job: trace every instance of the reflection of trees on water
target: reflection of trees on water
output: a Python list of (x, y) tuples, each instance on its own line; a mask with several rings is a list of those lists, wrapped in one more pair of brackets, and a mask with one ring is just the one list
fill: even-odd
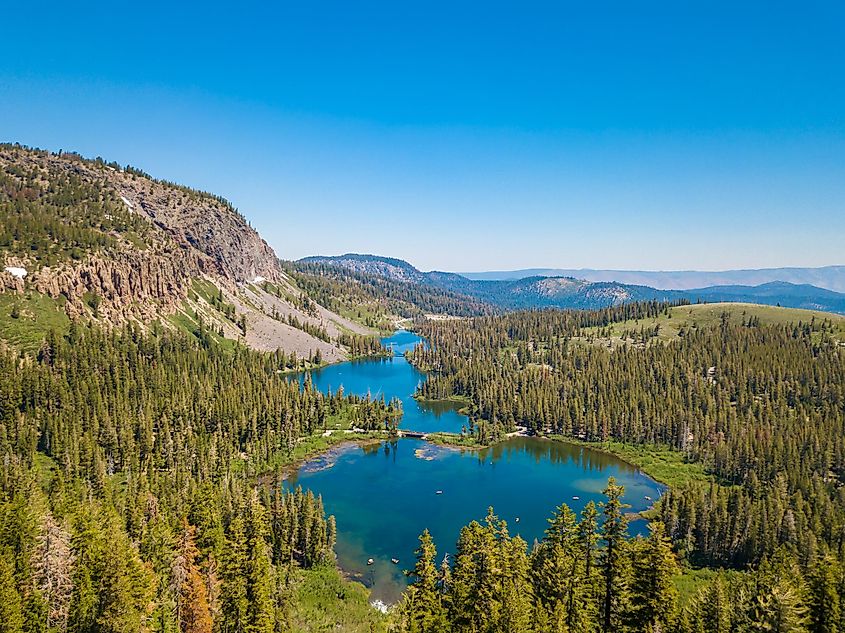
[(381, 450), (381, 443), (373, 443), (371, 444), (364, 444), (360, 447), (364, 455), (368, 456), (377, 455)]
[(610, 454), (580, 446), (563, 442), (533, 438), (513, 438), (509, 440), (478, 452), (478, 460), (483, 463), (488, 462), (509, 461), (514, 457), (521, 455), (529, 455), (537, 465), (546, 461), (555, 464), (566, 464), (571, 463), (589, 472), (601, 472), (613, 467), (624, 473), (633, 474), (641, 472), (637, 468)]
[(390, 459), (392, 455), (392, 462), (396, 463), (397, 459), (398, 449), (398, 439), (393, 439), (388, 441), (383, 442), (383, 450), (385, 457)]
[(443, 400), (439, 400), (437, 401), (428, 401), (418, 402), (419, 406), (424, 412), (433, 414), (436, 418), (440, 418), (444, 414), (458, 411), (461, 407), (459, 403)]

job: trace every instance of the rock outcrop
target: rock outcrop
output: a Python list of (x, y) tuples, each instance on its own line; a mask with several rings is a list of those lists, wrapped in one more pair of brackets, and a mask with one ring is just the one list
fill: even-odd
[[(335, 337), (342, 331), (367, 331), (363, 328), (325, 310), (306, 314), (291, 300), (301, 294), (285, 275), (274, 251), (229, 202), (218, 196), (152, 178), (138, 170), (81, 158), (74, 154), (58, 154), (3, 144), (0, 148), (0, 213), (6, 213), (20, 230), (6, 234), (7, 245), (0, 245), (0, 259), (5, 267), (27, 269), (25, 278), (0, 269), (0, 291), (19, 293), (33, 291), (56, 299), (71, 318), (89, 317), (113, 326), (130, 320), (143, 325), (181, 312), (194, 322), (201, 322), (230, 338), (238, 338), (255, 347), (268, 350), (282, 348), (302, 355), (319, 350), (325, 359), (342, 359), (344, 352), (335, 343), (321, 340), (280, 320), (292, 313), (298, 322), (321, 327)], [(198, 282), (207, 290), (204, 297), (193, 291)], [(272, 296), (261, 287), (266, 281), (275, 287)], [(80, 247), (79, 231), (83, 231), (88, 241)]]

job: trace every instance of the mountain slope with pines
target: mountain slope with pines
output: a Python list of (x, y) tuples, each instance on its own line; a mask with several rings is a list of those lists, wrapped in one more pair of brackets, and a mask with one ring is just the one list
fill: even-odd
[(67, 153), (54, 153), (6, 144), (0, 148), (0, 257), (4, 263), (0, 279), (0, 308), (11, 316), (0, 335), (32, 330), (32, 342), (50, 327), (66, 325), (69, 319), (89, 319), (111, 327), (132, 321), (146, 327), (155, 322), (219, 340), (238, 340), (263, 351), (281, 349), (303, 358), (342, 359), (349, 353), (351, 337), (372, 334), (372, 330), (328, 310), (308, 298), (288, 277), (274, 251), (231, 204), (221, 197), (151, 177), (138, 169)]

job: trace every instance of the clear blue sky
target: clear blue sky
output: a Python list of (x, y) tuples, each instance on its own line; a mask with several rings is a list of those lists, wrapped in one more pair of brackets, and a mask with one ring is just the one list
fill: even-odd
[(355, 251), (403, 257), (423, 269), (476, 270), (540, 266), (669, 269), (845, 264), (845, 9), (843, 3), (729, 2), (315, 2), (275, 3), (37, 2), (5, 5), (0, 50), (0, 138), (55, 150), (64, 149), (136, 165), (155, 175), (222, 194), (234, 202), (284, 258)]

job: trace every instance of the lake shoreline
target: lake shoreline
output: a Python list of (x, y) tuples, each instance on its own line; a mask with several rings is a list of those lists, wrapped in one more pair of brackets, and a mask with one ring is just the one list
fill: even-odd
[(334, 514), (338, 523), (337, 564), (345, 578), (360, 583), (373, 591), (372, 598), (391, 605), (399, 599), (405, 581), (400, 570), (413, 565), (415, 540), (423, 529), (430, 530), (443, 552), (452, 552), (461, 528), (473, 520), (482, 520), (486, 508), (490, 506), (529, 542), (541, 535), (551, 511), (563, 502), (579, 513), (588, 501), (599, 502), (608, 477), (613, 476), (627, 489), (626, 502), (632, 504), (632, 536), (648, 533), (643, 514), (666, 487), (648, 477), (634, 465), (606, 453), (557, 441), (537, 442), (550, 438), (516, 437), (484, 451), (467, 451), (458, 446), (438, 445), (423, 438), (399, 438), (393, 442), (383, 437), (369, 438), (364, 448), (349, 447), (357, 442), (338, 443), (321, 458), (315, 458), (286, 482), (289, 488), (301, 486), (323, 496), (327, 514)]
[[(390, 436), (386, 432), (374, 431), (367, 431), (362, 433), (339, 431), (337, 435), (328, 435), (318, 434), (307, 436), (301, 439), (306, 441), (311, 440), (320, 440), (327, 441), (327, 444), (309, 449), (302, 455), (285, 462), (277, 468), (281, 475), (282, 481), (287, 481), (307, 463), (323, 457), (333, 451), (337, 451), (345, 445), (353, 445), (361, 447), (369, 446), (389, 440)], [(269, 469), (259, 479), (267, 479), (277, 470)]]
[[(491, 505), (530, 541), (543, 534), (550, 511), (564, 501), (577, 513), (591, 500), (599, 503), (609, 475), (625, 486), (633, 514), (650, 510), (665, 487), (657, 478), (650, 477), (637, 462), (598, 447), (579, 446), (562, 438), (532, 437), (523, 426), (493, 442), (480, 444), (474, 434), (468, 434), (473, 403), (468, 397), (422, 398), (421, 386), (429, 373), (409, 362), (407, 352), (424, 341), (417, 335), (403, 330), (383, 342), (396, 352), (392, 360), (373, 359), (341, 363), (311, 371), (311, 388), (334, 393), (342, 386), (345, 393), (388, 399), (400, 398), (404, 414), (398, 431), (410, 434), (399, 439), (385, 431), (357, 432), (348, 425), (306, 438), (291, 455), (285, 455), (285, 487), (301, 486), (323, 496), (326, 512), (335, 516), (338, 524), (337, 565), (344, 578), (368, 586), (372, 597), (390, 605), (400, 599), (407, 580), (400, 571), (414, 559), (413, 547), (422, 529), (429, 529), (444, 551), (450, 551), (466, 522), (480, 519)], [(631, 534), (647, 533), (646, 523), (637, 520)]]
[[(440, 447), (463, 451), (480, 451), (504, 444), (515, 437), (530, 437), (540, 440), (580, 447), (612, 456), (639, 470), (656, 482), (670, 488), (679, 486), (679, 472), (688, 471), (680, 476), (683, 480), (706, 481), (712, 480), (703, 471), (699, 472), (700, 464), (680, 462), (672, 467), (675, 472), (666, 473), (666, 469), (652, 467), (649, 463), (636, 459), (636, 454), (651, 453), (659, 455), (669, 452), (676, 457), (682, 457), (681, 453), (665, 447), (656, 447), (616, 442), (592, 442), (564, 436), (531, 435), (515, 432), (495, 442), (484, 444), (478, 443), (472, 438), (449, 433), (428, 434), (426, 441)], [(631, 515), (640, 518), (648, 518), (656, 509), (658, 498), (647, 509)]]

